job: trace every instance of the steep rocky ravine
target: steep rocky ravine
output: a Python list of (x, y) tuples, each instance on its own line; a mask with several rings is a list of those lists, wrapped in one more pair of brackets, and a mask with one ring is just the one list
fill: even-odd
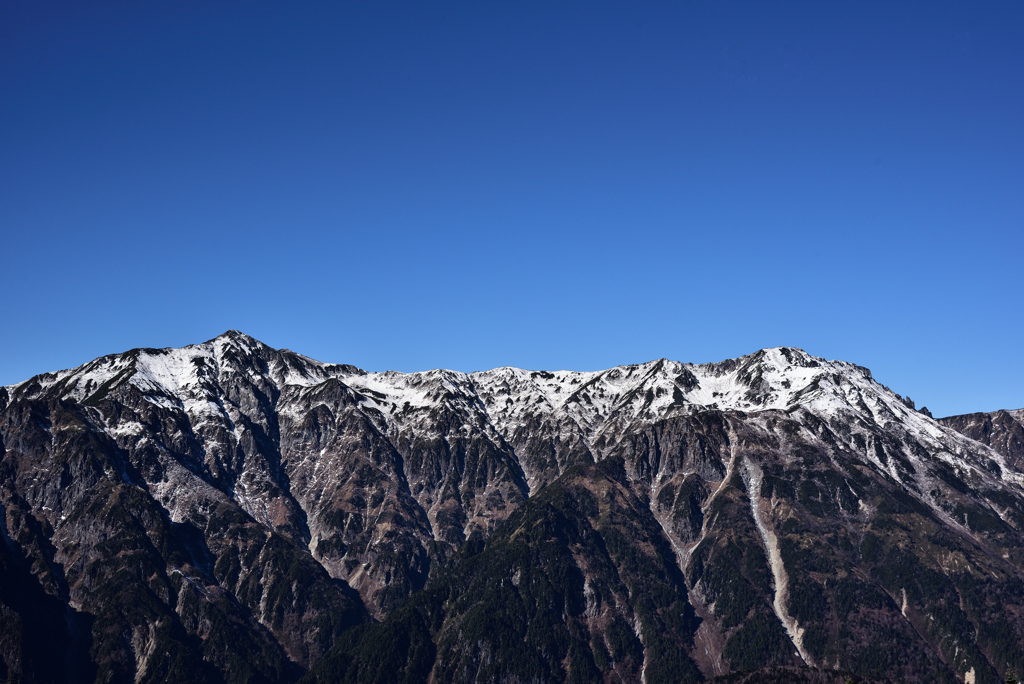
[(0, 389), (0, 504), (4, 526), (0, 558), (0, 677), (25, 681), (295, 681), (304, 675), (316, 681), (696, 681), (745, 669), (814, 667), (882, 681), (991, 682), (1024, 669), (1024, 492), (1021, 411), (933, 420), (852, 364), (818, 359), (796, 349), (772, 349), (717, 364), (693, 365), (661, 360), (597, 372), (545, 372), (506, 368), (483, 372), (367, 373), (351, 366), (321, 363), (232, 331), (203, 344), (174, 350), (134, 350)]

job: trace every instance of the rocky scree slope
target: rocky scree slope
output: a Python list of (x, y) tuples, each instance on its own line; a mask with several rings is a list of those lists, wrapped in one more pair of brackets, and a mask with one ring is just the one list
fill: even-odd
[[(931, 420), (855, 365), (815, 358), (798, 349), (772, 349), (717, 364), (693, 365), (661, 360), (596, 372), (531, 372), (507, 367), (484, 372), (367, 373), (351, 366), (324, 364), (233, 332), (184, 349), (134, 350), (0, 389), (0, 502), (4, 526), (0, 562), (0, 677), (37, 681), (294, 681), (305, 673), (311, 681), (695, 681), (757, 668), (838, 670), (893, 681), (999, 681), (1004, 672), (1024, 670), (1024, 503), (1019, 413)], [(61, 662), (39, 655), (40, 633), (67, 655)]]

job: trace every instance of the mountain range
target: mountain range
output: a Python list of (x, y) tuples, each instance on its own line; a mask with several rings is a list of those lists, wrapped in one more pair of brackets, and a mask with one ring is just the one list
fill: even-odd
[(697, 365), (663, 359), (596, 372), (530, 371), (507, 367), (481, 372), (369, 373), (352, 366), (323, 363), (231, 331), (207, 342), (178, 349), (136, 349), (0, 389), (0, 679), (24, 682), (536, 682), (858, 681), (994, 683), (1024, 671), (1024, 410), (935, 419), (852, 363), (816, 358), (797, 348), (766, 349), (737, 359)]

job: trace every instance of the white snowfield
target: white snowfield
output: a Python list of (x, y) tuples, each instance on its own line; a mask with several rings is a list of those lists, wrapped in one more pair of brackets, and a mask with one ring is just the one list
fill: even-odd
[[(473, 429), (493, 430), (507, 440), (526, 421), (546, 416), (576, 425), (597, 459), (630, 427), (658, 422), (673, 416), (711, 410), (742, 412), (749, 415), (767, 411), (810, 412), (831, 426), (839, 420), (870, 444), (864, 457), (901, 483), (907, 476), (891, 461), (881, 462), (871, 447), (874, 427), (892, 433), (907, 442), (915, 441), (970, 482), (996, 479), (1024, 487), (1024, 476), (1010, 468), (1000, 454), (906, 406), (899, 396), (873, 379), (868, 369), (847, 362), (824, 360), (795, 348), (772, 348), (722, 363), (690, 364), (662, 359), (600, 371), (532, 371), (508, 367), (473, 373), (439, 370), (411, 373), (362, 371), (351, 366), (323, 363), (286, 350), (279, 352), (241, 333), (229, 332), (205, 343), (177, 349), (141, 350), (103, 357), (77, 368), (43, 375), (6, 388), (12, 397), (53, 395), (84, 402), (125, 382), (137, 387), (151, 403), (184, 411), (194, 426), (209, 419), (236, 422), (235, 408), (226, 403), (217, 386), (231, 374), (245, 373), (251, 381), (282, 392), (287, 388), (311, 388), (331, 380), (339, 381), (358, 394), (366, 409), (393, 431), (426, 425), (431, 409), (457, 410)], [(917, 450), (903, 450), (911, 463), (920, 460)], [(917, 481), (918, 491), (928, 491), (928, 481)], [(917, 469), (921, 479), (928, 469)]]

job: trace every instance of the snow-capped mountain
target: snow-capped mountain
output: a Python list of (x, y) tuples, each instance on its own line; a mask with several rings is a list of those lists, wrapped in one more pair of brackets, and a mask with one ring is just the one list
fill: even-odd
[[(133, 350), (0, 389), (0, 497), (6, 526), (3, 582), (33, 599), (0, 599), (0, 609), (20, 618), (22, 640), (49, 629), (69, 654), (63, 663), (36, 661), (30, 648), (1, 652), (8, 672), (43, 679), (47, 669), (108, 681), (188, 678), (291, 681), (309, 669), (308, 678), (455, 681), (526, 680), (689, 681), (764, 666), (797, 666), (919, 681), (994, 681), (1009, 668), (1024, 668), (1024, 490), (1017, 414), (933, 420), (857, 366), (782, 347), (715, 364), (685, 364), (664, 359), (595, 372), (497, 369), (481, 372), (368, 373), (351, 366), (322, 363), (232, 331), (205, 343), (179, 349)], [(530, 614), (512, 650), (506, 634), (524, 609)], [(509, 618), (500, 629), (479, 614), (483, 605)], [(394, 638), (390, 671), (376, 656)], [(553, 636), (531, 640), (530, 634), (543, 622)], [(432, 644), (414, 655), (409, 643)]]

